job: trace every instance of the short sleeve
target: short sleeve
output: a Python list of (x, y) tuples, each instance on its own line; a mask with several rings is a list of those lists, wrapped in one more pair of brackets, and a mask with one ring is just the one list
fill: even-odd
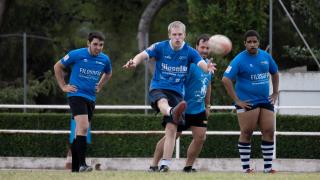
[(151, 58), (155, 57), (156, 58), (157, 57), (157, 53), (159, 50), (159, 42), (153, 44), (144, 51), (148, 54), (149, 58)]
[(226, 69), (223, 75), (223, 76), (228, 78), (234, 80), (239, 70), (239, 60), (237, 59), (233, 59), (235, 60), (232, 60), (228, 67)]
[(107, 58), (107, 62), (105, 67), (104, 70), (105, 73), (110, 73), (112, 70), (112, 66), (111, 62), (109, 58)]
[(76, 51), (71, 51), (63, 57), (60, 61), (65, 67), (70, 66), (71, 64), (75, 64), (74, 63), (77, 58), (76, 59), (77, 55)]
[(278, 67), (273, 58), (270, 56), (269, 61), (270, 61), (269, 64), (269, 70), (270, 74), (276, 74), (274, 73), (278, 72)]
[(198, 52), (199, 51), (197, 51), (194, 49), (190, 47), (189, 50), (189, 55), (192, 63), (197, 64), (202, 60), (203, 60), (203, 59)]

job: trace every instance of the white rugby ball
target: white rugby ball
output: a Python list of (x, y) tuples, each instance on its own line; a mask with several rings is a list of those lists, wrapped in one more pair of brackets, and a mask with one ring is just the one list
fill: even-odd
[(209, 52), (215, 55), (223, 56), (229, 54), (232, 49), (232, 43), (230, 39), (227, 36), (219, 34), (217, 34), (212, 36), (211, 36), (208, 42), (209, 50)]

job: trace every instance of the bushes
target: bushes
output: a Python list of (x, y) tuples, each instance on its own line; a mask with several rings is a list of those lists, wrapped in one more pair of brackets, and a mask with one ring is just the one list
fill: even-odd
[[(1, 143), (0, 150), (0, 156), (64, 157), (66, 155), (68, 135), (21, 134), (0, 134), (0, 139)], [(151, 157), (156, 143), (161, 137), (161, 135), (93, 135), (92, 139), (93, 143), (89, 146), (88, 153), (89, 157)], [(67, 130), (69, 126), (70, 115), (66, 114), (44, 113), (0, 113), (0, 129), (24, 129)], [(134, 114), (96, 114), (93, 119), (92, 130), (163, 130), (160, 124), (161, 120), (161, 116)], [(277, 158), (314, 158), (319, 159), (320, 155), (317, 151), (320, 145), (320, 141), (319, 137), (287, 136), (277, 136)], [(230, 136), (212, 135), (207, 137), (203, 150), (199, 157), (218, 158), (231, 158), (238, 157), (238, 153), (237, 148), (238, 136)], [(277, 131), (320, 131), (320, 117), (314, 116), (277, 116)], [(236, 119), (236, 115), (228, 113), (215, 113), (210, 116), (208, 127), (208, 131), (238, 131), (239, 129)], [(254, 136), (252, 143), (252, 157), (257, 158), (261, 158), (260, 145), (260, 136)], [(191, 140), (191, 136), (185, 136), (181, 137), (181, 157), (185, 157), (188, 146)]]

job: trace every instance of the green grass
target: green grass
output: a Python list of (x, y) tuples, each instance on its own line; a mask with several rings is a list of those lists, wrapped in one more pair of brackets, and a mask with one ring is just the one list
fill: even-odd
[(22, 180), (70, 180), (74, 179), (77, 180), (81, 179), (88, 180), (102, 179), (115, 180), (172, 180), (176, 179), (187, 180), (201, 179), (199, 180), (226, 179), (236, 180), (243, 179), (257, 179), (262, 180), (266, 179), (275, 180), (273, 179), (304, 180), (306, 179), (311, 180), (316, 179), (320, 179), (320, 173), (303, 173), (283, 172), (279, 172), (275, 174), (266, 174), (259, 172), (252, 174), (246, 174), (238, 172), (207, 172), (189, 173), (189, 174), (180, 172), (158, 173), (151, 173), (140, 171), (96, 171), (89, 173), (70, 173), (69, 171), (43, 170), (0, 170), (0, 179), (7, 180), (13, 180), (17, 179)]

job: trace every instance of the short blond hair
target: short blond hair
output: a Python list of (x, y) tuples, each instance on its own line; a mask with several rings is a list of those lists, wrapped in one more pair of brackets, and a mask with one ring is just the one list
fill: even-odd
[(171, 29), (176, 28), (182, 28), (183, 31), (186, 32), (186, 26), (180, 21), (175, 21), (171, 23), (170, 23), (168, 27), (168, 33), (172, 32), (171, 31)]

